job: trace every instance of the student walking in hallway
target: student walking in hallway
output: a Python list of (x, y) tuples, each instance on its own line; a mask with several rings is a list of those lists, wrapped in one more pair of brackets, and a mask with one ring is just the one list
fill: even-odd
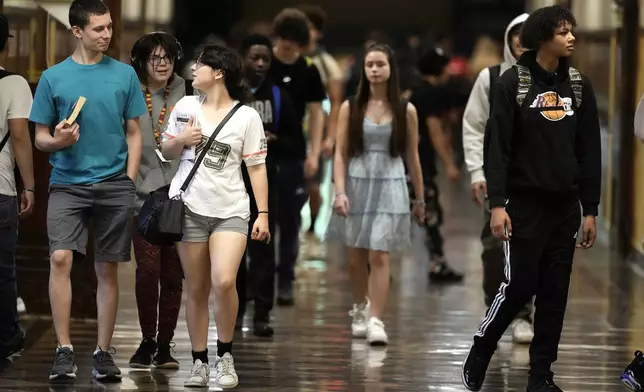
[[(139, 78), (145, 96), (148, 112), (140, 118), (143, 142), (143, 151), (136, 183), (137, 193), (134, 222), (135, 232), (139, 226), (138, 212), (148, 194), (170, 183), (178, 168), (179, 160), (169, 161), (162, 158), (161, 151), (161, 133), (166, 126), (169, 114), (178, 101), (186, 95), (186, 81), (175, 73), (175, 66), (183, 59), (183, 52), (180, 44), (172, 35), (162, 32), (153, 32), (140, 37), (132, 47), (130, 60)], [(151, 244), (138, 234), (133, 234), (134, 253), (137, 265), (136, 272), (136, 299), (140, 325), (143, 338), (139, 347), (131, 358), (129, 364), (133, 368), (179, 368), (179, 363), (171, 354), (171, 341), (174, 335), (181, 306), (183, 273), (178, 255), (174, 246), (159, 246)]]
[[(62, 62), (46, 70), (41, 77), (36, 91), (30, 118), (36, 125), (36, 148), (51, 153), (50, 163), (52, 167), (47, 215), (47, 226), (50, 250), (50, 266), (49, 295), (58, 344), (50, 376), (51, 380), (76, 379), (76, 361), (70, 334), (71, 289), (70, 276), (73, 261), (81, 259), (87, 252), (90, 218), (94, 234), (94, 258), (97, 280), (98, 340), (93, 359), (93, 376), (101, 380), (121, 380), (121, 372), (114, 362), (111, 344), (118, 307), (118, 265), (131, 259), (133, 204), (135, 197), (135, 181), (138, 175), (142, 146), (139, 117), (147, 111), (138, 77), (132, 67), (104, 55), (111, 41), (113, 24), (108, 7), (100, 0), (76, 0), (70, 5), (69, 20), (77, 46), (73, 54)], [(67, 124), (66, 120), (81, 96), (87, 99), (74, 124)]]
[[(506, 28), (504, 44), (504, 62), (495, 66), (489, 67), (482, 70), (477, 78), (469, 98), (463, 117), (463, 144), (465, 160), (470, 173), (472, 198), (478, 206), (484, 208), (484, 220), (481, 238), (483, 249), (481, 257), (483, 265), (483, 287), (485, 304), (490, 307), (498, 291), (505, 278), (504, 271), (504, 261), (503, 242), (493, 235), (490, 226), (491, 213), (487, 196), (487, 185), (484, 172), (483, 163), (485, 132), (488, 123), (491, 104), (496, 90), (499, 76), (511, 68), (525, 51), (520, 42), (520, 34), (523, 24), (529, 15), (523, 14), (513, 19)], [(532, 299), (530, 299), (517, 315), (511, 326), (514, 343), (531, 343), (534, 334), (532, 324)]]
[(530, 347), (530, 365), (527, 392), (561, 392), (555, 384), (551, 366), (556, 360), (566, 307), (573, 259), (580, 223), (582, 230), (578, 248), (587, 249), (594, 245), (601, 184), (601, 143), (596, 101), (590, 81), (569, 65), (569, 59), (573, 52), (575, 39), (572, 29), (577, 25), (574, 16), (563, 6), (549, 6), (536, 11), (525, 21), (521, 35), (522, 45), (528, 49), (513, 68), (501, 75), (494, 97), (484, 164), (492, 215), (490, 227), (494, 236), (504, 241), (506, 278), (474, 337), (474, 343), (463, 365), (462, 378), (467, 390), (476, 391), (481, 389), (490, 360), (502, 335), (528, 300), (535, 295), (534, 337)]

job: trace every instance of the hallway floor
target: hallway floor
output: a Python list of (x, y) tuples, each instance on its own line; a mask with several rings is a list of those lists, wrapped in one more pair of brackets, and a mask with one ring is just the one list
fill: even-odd
[[(393, 282), (385, 321), (391, 344), (387, 349), (374, 349), (350, 337), (350, 318), (351, 296), (343, 262), (334, 256), (326, 260), (303, 260), (299, 266), (296, 287), (296, 305), (291, 308), (276, 308), (272, 320), (277, 333), (272, 340), (257, 339), (248, 330), (236, 339), (233, 351), (240, 383), (237, 389), (245, 391), (324, 391), (465, 391), (460, 378), (461, 364), (471, 344), (471, 338), (485, 311), (481, 286), (480, 240), (481, 212), (469, 201), (467, 184), (443, 184), (443, 201), (446, 219), (444, 230), (448, 260), (467, 275), (460, 285), (438, 286), (429, 284), (427, 278), (427, 255), (423, 245), (422, 230), (416, 228), (413, 253), (392, 262)], [(644, 347), (644, 283), (644, 270), (618, 261), (603, 248), (577, 253), (571, 285), (569, 305), (558, 360), (554, 367), (559, 385), (566, 392), (617, 392), (623, 388), (619, 382), (620, 373), (632, 358), (633, 349)], [(115, 357), (125, 376), (121, 384), (101, 384), (91, 380), (91, 356), (96, 340), (96, 324), (74, 322), (72, 333), (79, 369), (77, 382), (67, 385), (50, 385), (47, 379), (52, 363), (56, 336), (50, 321), (24, 319), (30, 333), (28, 349), (0, 375), (0, 390), (28, 392), (55, 391), (181, 391), (191, 365), (190, 346), (183, 310), (174, 339), (176, 356), (181, 362), (181, 369), (173, 372), (128, 370), (127, 362), (141, 341), (134, 296), (134, 262), (121, 269), (121, 304), (113, 344), (117, 351)], [(483, 391), (505, 392), (524, 391), (527, 380), (528, 347), (513, 345), (507, 333), (491, 364)], [(211, 321), (211, 353), (215, 352), (216, 331)], [(218, 390), (212, 381), (210, 390)]]

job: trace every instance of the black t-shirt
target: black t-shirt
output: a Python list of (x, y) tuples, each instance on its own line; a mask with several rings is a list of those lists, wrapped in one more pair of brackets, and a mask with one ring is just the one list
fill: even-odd
[[(274, 133), (277, 138), (275, 141), (271, 141), (268, 145), (267, 165), (280, 160), (295, 160), (302, 161), (305, 157), (304, 152), (306, 147), (301, 128), (301, 124), (294, 110), (294, 106), (286, 90), (278, 86), (267, 80), (263, 83), (253, 92), (255, 99), (248, 104), (252, 107), (259, 113), (263, 123), (265, 131)], [(275, 101), (279, 98), (279, 102)]]
[(308, 58), (301, 57), (292, 64), (286, 64), (275, 58), (271, 64), (270, 75), (273, 82), (282, 87), (288, 92), (294, 107), (295, 111), (301, 122), (305, 115), (307, 104), (313, 102), (322, 102), (326, 97), (326, 92), (318, 70), (314, 64)]
[[(253, 91), (253, 100), (247, 104), (259, 113), (265, 132), (275, 133), (276, 139), (268, 143), (268, 151), (266, 161), (269, 183), (277, 179), (277, 166), (279, 162), (292, 161), (302, 162), (305, 158), (305, 141), (301, 129), (301, 125), (294, 111), (293, 105), (287, 92), (282, 88), (269, 81), (265, 81), (258, 88)], [(251, 193), (250, 181), (244, 164), (242, 172), (247, 188)]]
[(413, 89), (410, 101), (416, 108), (418, 114), (419, 134), (419, 153), (424, 179), (429, 180), (433, 179), (437, 172), (435, 158), (435, 151), (427, 125), (427, 117), (434, 117), (442, 118), (450, 108), (447, 91), (444, 87), (433, 85), (427, 82), (423, 81), (420, 85)]

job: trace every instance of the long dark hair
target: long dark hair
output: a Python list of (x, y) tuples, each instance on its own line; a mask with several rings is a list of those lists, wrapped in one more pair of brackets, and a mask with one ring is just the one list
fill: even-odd
[(235, 50), (215, 44), (207, 44), (202, 46), (197, 57), (197, 62), (208, 66), (215, 70), (219, 70), (223, 73), (224, 83), (230, 97), (243, 103), (248, 103), (252, 98), (251, 92), (244, 79), (242, 60)]
[[(390, 76), (387, 82), (387, 98), (392, 114), (392, 130), (389, 148), (391, 157), (397, 157), (402, 155), (406, 152), (407, 134), (407, 123), (406, 119), (407, 107), (406, 102), (401, 101), (401, 96), (399, 84), (398, 67), (394, 57), (394, 52), (387, 44), (377, 43), (368, 47), (365, 53), (365, 57), (372, 52), (381, 52), (385, 54), (389, 63), (390, 69)], [(364, 139), (363, 135), (365, 112), (370, 96), (370, 84), (367, 78), (365, 70), (363, 66), (361, 75), (356, 95), (352, 98), (348, 134), (348, 150), (349, 156), (357, 156), (361, 155), (364, 149)]]

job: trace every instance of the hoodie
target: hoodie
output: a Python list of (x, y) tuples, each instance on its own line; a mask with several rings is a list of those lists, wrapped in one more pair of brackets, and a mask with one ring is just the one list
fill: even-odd
[[(153, 125), (156, 126), (159, 118), (159, 115), (164, 104), (164, 89), (152, 94), (152, 118), (147, 110), (139, 119), (139, 122), (141, 130), (143, 143), (142, 154), (138, 175), (136, 179), (136, 195), (135, 214), (137, 214), (142, 205), (149, 193), (161, 187), (170, 183), (179, 166), (179, 160), (167, 162), (162, 162), (156, 152), (157, 146), (153, 130)], [(174, 107), (177, 102), (186, 95), (186, 91), (185, 80), (179, 76), (175, 74), (170, 83), (170, 91), (167, 106), (167, 110), (161, 130), (165, 129), (167, 122)]]
[(527, 51), (521, 57), (517, 63), (528, 68), (531, 74), (532, 83), (520, 108), (517, 102), (517, 93), (519, 86), (519, 78), (517, 70), (513, 68), (501, 75), (495, 92), (489, 127), (490, 140), (486, 155), (487, 190), (491, 208), (505, 206), (506, 200), (525, 195), (535, 196), (545, 204), (557, 204), (580, 200), (584, 215), (597, 215), (601, 189), (601, 139), (596, 101), (590, 81), (582, 74), (582, 104), (576, 102), (570, 81), (568, 59), (560, 59), (558, 69), (553, 73), (544, 70), (536, 61), (536, 51)]
[[(485, 68), (479, 73), (471, 92), (463, 116), (463, 143), (466, 165), (471, 177), (471, 183), (485, 182), (485, 177), (483, 171), (483, 159), (484, 139), (485, 129), (489, 116), (490, 107), (488, 98), (490, 89), (490, 75), (489, 68)], [(524, 23), (530, 14), (525, 13), (518, 16), (510, 22), (505, 31), (504, 38), (504, 61), (500, 67), (500, 75), (517, 63), (509, 43), (509, 34), (512, 28), (519, 24)]]

